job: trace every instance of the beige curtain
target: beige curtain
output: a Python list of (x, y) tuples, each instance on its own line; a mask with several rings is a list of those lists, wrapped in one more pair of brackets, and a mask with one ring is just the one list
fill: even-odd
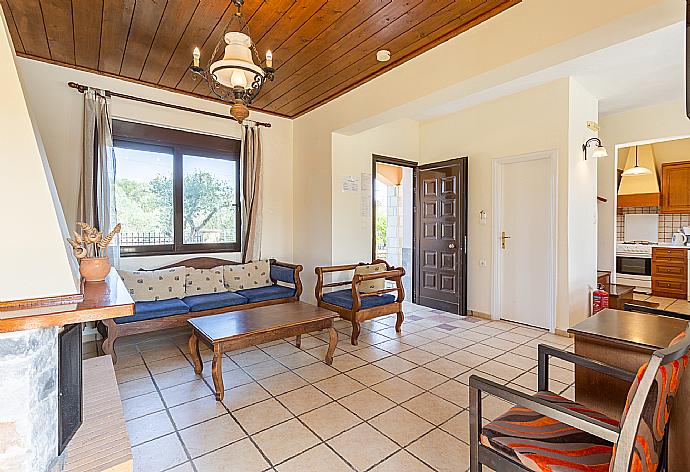
[[(110, 99), (103, 91), (95, 89), (88, 89), (84, 95), (84, 115), (83, 156), (78, 207), (78, 220), (97, 227), (106, 234), (117, 224), (117, 215), (115, 199), (115, 160), (112, 133), (112, 119), (110, 113)], [(108, 247), (108, 255), (114, 268), (119, 266), (119, 236)]]
[(243, 131), (241, 161), (241, 174), (242, 178), (241, 191), (242, 255), (243, 262), (261, 259), (262, 193), (262, 149), (260, 131), (259, 126), (244, 126)]

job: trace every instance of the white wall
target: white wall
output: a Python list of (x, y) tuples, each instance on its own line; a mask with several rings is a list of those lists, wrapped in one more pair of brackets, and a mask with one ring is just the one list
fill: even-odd
[[(71, 81), (150, 99), (226, 114), (227, 106), (124, 81), (26, 59), (19, 58), (18, 62), (27, 92), (27, 97), (44, 140), (47, 154), (68, 225), (72, 228), (77, 217), (77, 206), (82, 145), (83, 113), (83, 96), (66, 85)], [(262, 256), (293, 261), (293, 184), (292, 180), (293, 152), (292, 120), (252, 112), (251, 118), (272, 123), (272, 128), (262, 128), (264, 159), (264, 196)], [(112, 98), (112, 116), (116, 118), (239, 139), (241, 130), (239, 125), (231, 121), (117, 98)], [(187, 255), (176, 257), (123, 258), (122, 267), (126, 269), (151, 268), (192, 256)], [(217, 254), (217, 256), (237, 259), (239, 254)]]
[[(365, 132), (350, 136), (333, 133), (332, 176), (332, 230), (333, 238), (332, 261), (336, 265), (371, 260), (372, 237), (371, 192), (342, 192), (342, 181), (345, 176), (355, 176), (360, 179), (363, 173), (370, 176), (372, 172), (372, 153), (417, 162), (419, 155), (419, 124), (412, 120), (401, 120), (389, 124), (383, 125)], [(362, 214), (362, 196), (368, 201), (368, 213)]]
[(606, 159), (598, 159), (598, 180), (597, 187), (598, 195), (607, 198), (607, 202), (598, 204), (599, 213), (598, 222), (598, 261), (599, 269), (606, 270), (615, 270), (615, 218), (616, 166), (614, 154), (616, 147), (627, 144), (656, 140), (690, 136), (690, 119), (686, 116), (685, 105), (684, 101), (675, 101), (658, 104), (654, 106), (637, 108), (614, 114), (607, 115), (600, 118), (601, 131), (600, 136), (603, 143), (609, 151), (610, 157)]
[[(521, 155), (541, 151), (556, 150), (559, 157), (559, 168), (564, 171), (559, 173), (558, 228), (558, 271), (560, 284), (558, 289), (559, 311), (559, 327), (567, 326), (567, 245), (560, 235), (567, 234), (567, 181), (569, 80), (562, 80), (450, 115), (440, 119), (422, 123), (420, 127), (420, 161), (426, 163), (468, 155), (468, 309), (486, 314), (490, 313), (492, 286), (492, 164), (494, 159)], [(479, 215), (481, 210), (487, 211), (488, 223), (484, 225), (479, 224)], [(489, 266), (480, 268), (480, 260), (486, 260)]]
[(78, 277), (65, 240), (66, 227), (39, 134), (27, 104), (24, 91), (30, 89), (30, 84), (22, 84), (16, 65), (14, 49), (4, 19), (0, 13), (0, 89), (2, 93), (2, 112), (0, 116), (0, 169), (0, 212), (3, 224), (0, 234), (0, 259), (3, 269), (0, 273), (0, 301), (12, 301), (75, 294), (79, 292)]

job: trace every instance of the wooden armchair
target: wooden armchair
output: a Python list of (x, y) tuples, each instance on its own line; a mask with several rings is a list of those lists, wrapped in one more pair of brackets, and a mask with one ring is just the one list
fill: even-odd
[[(354, 270), (359, 266), (369, 265), (365, 263), (335, 266), (316, 267), (317, 282), (315, 290), (315, 295), (319, 306), (338, 313), (341, 318), (349, 320), (352, 324), (351, 344), (357, 346), (360, 332), (360, 323), (370, 319), (391, 314), (397, 314), (396, 332), (400, 333), (404, 317), (402, 306), (405, 294), (402, 279), (405, 274), (404, 268), (396, 268), (381, 260), (374, 260), (371, 265), (380, 264), (386, 264), (386, 271), (364, 275), (355, 273), (352, 280), (328, 283), (324, 283), (324, 274)], [(396, 286), (392, 288), (386, 288), (369, 293), (362, 293), (358, 288), (361, 282), (382, 278), (394, 282)], [(324, 289), (348, 286), (349, 288), (337, 291), (324, 293)], [(397, 297), (393, 297), (392, 293), (397, 293)]]
[[(688, 362), (688, 351), (690, 347), (690, 327), (666, 348), (654, 352), (649, 362), (642, 366), (637, 374), (571, 353), (539, 344), (538, 393), (530, 395), (473, 375), (470, 380), (470, 472), (479, 472), (485, 464), (494, 470), (502, 471), (604, 470), (614, 472), (626, 472), (635, 470), (667, 471), (668, 425), (673, 400)], [(548, 391), (549, 357), (555, 357), (631, 383), (625, 408), (620, 422), (596, 411)], [(517, 405), (482, 427), (482, 396), (485, 392)]]

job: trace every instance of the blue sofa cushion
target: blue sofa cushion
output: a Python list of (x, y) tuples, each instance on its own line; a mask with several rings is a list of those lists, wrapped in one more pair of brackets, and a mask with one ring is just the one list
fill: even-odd
[(249, 300), (250, 303), (285, 298), (294, 296), (296, 292), (295, 289), (278, 285), (273, 285), (271, 286), (261, 287), (242, 290), (238, 290), (236, 293), (241, 295)]
[(270, 267), (270, 274), (271, 278), (275, 281), (279, 281), (291, 284), (295, 283), (294, 273), (295, 273), (294, 269), (273, 264)]
[[(351, 310), (353, 305), (352, 293), (351, 289), (346, 289), (328, 293), (324, 293), (322, 299), (327, 303)], [(392, 294), (387, 294), (363, 297), (361, 297), (361, 309), (371, 308), (386, 305), (395, 302), (396, 296)]]
[(189, 311), (193, 312), (239, 305), (247, 303), (247, 298), (235, 292), (221, 292), (217, 293), (213, 293), (189, 296), (182, 299), (182, 302), (189, 306)]
[(190, 312), (189, 307), (181, 300), (176, 298), (165, 300), (151, 301), (135, 302), (135, 312), (134, 316), (121, 317), (114, 319), (115, 323), (122, 324), (159, 318), (172, 315), (183, 314)]

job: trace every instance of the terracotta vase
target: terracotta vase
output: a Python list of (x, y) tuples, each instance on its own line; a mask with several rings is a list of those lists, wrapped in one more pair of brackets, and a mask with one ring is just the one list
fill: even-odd
[(100, 257), (96, 258), (84, 258), (80, 260), (80, 268), (79, 268), (81, 276), (88, 282), (94, 282), (103, 281), (109, 273), (111, 267), (107, 257)]

